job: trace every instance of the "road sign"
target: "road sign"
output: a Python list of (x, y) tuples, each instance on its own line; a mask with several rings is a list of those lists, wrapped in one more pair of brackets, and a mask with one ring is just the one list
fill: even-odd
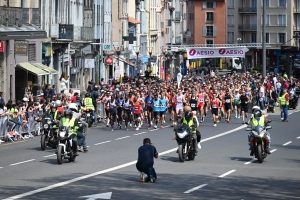
[(107, 50), (105, 51), (110, 50), (111, 50), (111, 45), (109, 44), (103, 44), (103, 50)]
[(113, 192), (107, 192), (107, 193), (93, 194), (95, 195), (82, 196), (78, 198), (87, 198), (85, 199), (90, 200), (105, 199), (111, 199), (112, 193)]
[(148, 58), (149, 60), (148, 56), (143, 56), (142, 58), (142, 62), (147, 63), (148, 63)]

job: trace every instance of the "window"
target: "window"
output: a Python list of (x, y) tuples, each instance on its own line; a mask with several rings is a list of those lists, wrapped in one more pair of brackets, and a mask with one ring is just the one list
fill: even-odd
[(251, 37), (250, 40), (251, 38), (251, 43), (257, 43), (257, 35), (254, 31), (252, 34), (251, 32)]
[(209, 47), (213, 47), (213, 43), (214, 45), (213, 40), (206, 40), (206, 46)]
[(206, 23), (213, 23), (214, 21), (214, 12), (206, 12)]
[(216, 2), (210, 2), (204, 1), (203, 4), (203, 9), (212, 9), (216, 8)]
[(234, 15), (228, 15), (227, 19), (228, 17), (227, 21), (227, 25), (230, 26), (234, 26)]
[(228, 32), (227, 38), (228, 36), (227, 40), (227, 43), (232, 44), (234, 43), (234, 32)]
[(286, 0), (278, 0), (278, 6), (281, 7), (286, 7)]
[(213, 26), (206, 26), (207, 29), (206, 36), (213, 36)]
[(281, 26), (286, 26), (286, 15), (278, 15), (278, 25)]
[(194, 1), (192, 0), (190, 2), (189, 0), (189, 5), (190, 7), (194, 7)]
[(278, 42), (282, 44), (284, 44), (286, 41), (286, 34), (284, 33), (278, 33)]
[(234, 0), (227, 0), (227, 7), (230, 8), (234, 8), (234, 2), (235, 4)]
[(36, 45), (34, 44), (28, 44), (28, 61), (36, 61)]
[[(266, 33), (266, 43), (270, 43), (270, 33)], [(263, 33), (262, 35), (262, 43), (263, 41)]]
[(189, 20), (194, 20), (194, 13), (189, 13)]
[[(270, 26), (270, 15), (266, 14), (266, 22), (265, 20), (266, 26)], [(262, 26), (263, 24), (263, 16), (262, 14), (261, 21)]]
[(269, 8), (270, 6), (270, 0), (261, 0), (261, 5), (263, 8), (263, 2), (265, 1), (266, 8)]

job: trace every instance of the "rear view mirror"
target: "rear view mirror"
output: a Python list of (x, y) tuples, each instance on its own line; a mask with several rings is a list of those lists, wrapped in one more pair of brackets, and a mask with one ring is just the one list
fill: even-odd
[(272, 126), (268, 126), (267, 125), (266, 130), (271, 129), (272, 129)]
[(251, 131), (252, 129), (248, 127), (247, 126), (246, 131)]

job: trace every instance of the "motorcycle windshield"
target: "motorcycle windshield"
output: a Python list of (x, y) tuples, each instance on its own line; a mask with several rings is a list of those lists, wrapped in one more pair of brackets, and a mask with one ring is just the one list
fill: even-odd
[(187, 124), (180, 124), (179, 126), (178, 124), (177, 132), (179, 133), (183, 133), (183, 132), (188, 130), (189, 128)]
[(258, 133), (262, 132), (264, 129), (264, 127), (260, 126), (255, 126), (257, 127), (253, 127), (252, 130)]
[(52, 120), (51, 121), (53, 120), (52, 114), (51, 116), (48, 112), (43, 118), (44, 121)]

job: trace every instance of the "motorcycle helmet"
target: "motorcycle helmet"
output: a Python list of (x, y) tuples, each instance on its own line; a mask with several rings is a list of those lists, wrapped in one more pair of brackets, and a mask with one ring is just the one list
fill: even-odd
[(68, 114), (69, 115), (71, 119), (73, 115), (72, 110), (68, 109), (64, 112), (64, 116), (65, 118)]
[(86, 97), (91, 97), (91, 94), (90, 93), (86, 93), (85, 96)]
[(185, 112), (185, 117), (188, 121), (189, 120), (193, 117), (193, 114), (191, 110), (189, 110)]
[(68, 106), (68, 108), (72, 111), (78, 112), (78, 105), (75, 103), (70, 103)]
[(253, 114), (256, 110), (260, 110), (260, 107), (258, 106), (253, 106), (252, 111)]
[(58, 107), (56, 103), (52, 103), (50, 106), (51, 110), (53, 108), (57, 108)]
[(81, 108), (81, 103), (80, 102), (76, 102), (76, 104), (79, 111)]
[(262, 117), (262, 113), (261, 110), (255, 110), (254, 115), (255, 118), (258, 119), (261, 117)]
[(60, 106), (61, 108), (62, 104), (61, 100), (56, 100), (55, 103), (59, 108)]

